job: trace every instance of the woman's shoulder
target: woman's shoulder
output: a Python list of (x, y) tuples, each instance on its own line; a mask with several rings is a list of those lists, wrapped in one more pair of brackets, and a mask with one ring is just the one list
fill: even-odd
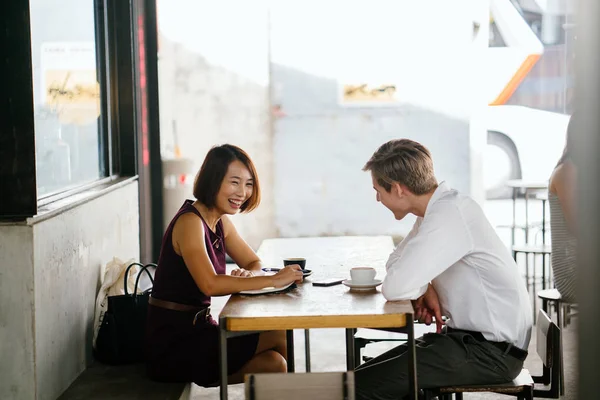
[(194, 212), (190, 211), (180, 213), (173, 227), (173, 231), (176, 236), (186, 235), (205, 235), (205, 230), (204, 223), (201, 217), (197, 215)]
[(217, 225), (220, 229), (223, 237), (226, 237), (233, 230), (235, 230), (235, 227), (233, 223), (227, 215), (223, 215), (220, 219)]
[(562, 163), (555, 168), (550, 178), (549, 187), (549, 191), (555, 195), (568, 182), (575, 179), (575, 175), (576, 171), (575, 166), (571, 160), (567, 159)]

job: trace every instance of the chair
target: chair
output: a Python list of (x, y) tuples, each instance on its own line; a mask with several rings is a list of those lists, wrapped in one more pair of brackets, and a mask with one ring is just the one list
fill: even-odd
[(300, 373), (289, 374), (275, 373), (253, 374), (246, 375), (245, 380), (245, 396), (246, 400), (302, 400), (306, 399), (315, 400), (354, 400), (355, 396), (354, 385), (354, 375), (352, 371), (344, 372)]
[(524, 254), (526, 258), (526, 274), (527, 286), (529, 286), (529, 267), (528, 263), (530, 254), (534, 255), (534, 259), (532, 275), (531, 276), (534, 289), (535, 287), (536, 270), (535, 257), (537, 255), (542, 255), (542, 289), (545, 289), (550, 280), (550, 276), (547, 276), (546, 260), (546, 256), (550, 256), (552, 252), (550, 245), (516, 245), (512, 247), (512, 251), (514, 260), (517, 261), (518, 254)]
[[(534, 311), (533, 320), (535, 324), (536, 318), (535, 312), (536, 308), (536, 300), (535, 296), (536, 292), (536, 255), (542, 255), (542, 289), (545, 290), (547, 285), (550, 285), (550, 274), (547, 275), (547, 269), (549, 273), (549, 268), (547, 268), (546, 257), (551, 255), (551, 245), (516, 245), (512, 247), (513, 257), (516, 263), (519, 254), (525, 254), (525, 277), (527, 288), (532, 287), (533, 295), (533, 309)], [(529, 273), (529, 255), (533, 255), (533, 271), (532, 269), (531, 280)]]
[(463, 392), (490, 392), (515, 396), (519, 399), (530, 400), (534, 398), (534, 388), (533, 390), (534, 381), (527, 370), (523, 369), (520, 375), (511, 382), (506, 384), (479, 385), (448, 387), (440, 388), (435, 390), (429, 389), (424, 390), (424, 398), (427, 400), (437, 397), (443, 399), (451, 399), (454, 393), (456, 400), (463, 400)]
[(573, 306), (573, 304), (568, 302), (563, 301), (562, 297), (560, 293), (557, 289), (549, 289), (537, 292), (537, 297), (542, 300), (542, 308), (546, 313), (550, 314), (550, 310), (549, 306), (553, 307), (556, 311), (557, 315), (557, 325), (560, 327), (566, 327), (570, 322), (570, 318), (571, 314), (564, 312), (564, 308)]
[[(537, 296), (542, 300), (542, 310), (550, 315), (550, 306), (555, 309), (557, 316), (557, 326), (565, 328), (570, 322), (570, 316), (571, 318), (570, 307), (574, 304), (563, 301), (560, 292), (556, 289), (539, 291)], [(561, 343), (560, 351), (561, 353), (560, 380), (560, 391), (561, 395), (564, 394), (564, 367), (562, 363), (562, 341)], [(565, 313), (565, 307), (569, 308)]]
[[(437, 396), (448, 399), (454, 393), (457, 400), (462, 400), (462, 394), (466, 392), (491, 392), (515, 396), (519, 399), (548, 398), (559, 398), (560, 384), (560, 369), (562, 362), (560, 347), (560, 329), (548, 316), (545, 311), (540, 310), (538, 316), (537, 331), (537, 352), (543, 363), (543, 375), (532, 377), (527, 370), (523, 369), (519, 376), (511, 382), (505, 384), (452, 386), (429, 389), (424, 389), (425, 400)], [(534, 388), (535, 382), (551, 386), (547, 390)]]
[(367, 361), (371, 358), (365, 357), (367, 356), (361, 358), (361, 350), (369, 344), (379, 342), (405, 342), (407, 339), (407, 335), (392, 328), (388, 330), (378, 329), (367, 329), (361, 328), (356, 330), (354, 337), (354, 344), (355, 354), (354, 358), (355, 362), (355, 367), (358, 367), (361, 363), (361, 361)]

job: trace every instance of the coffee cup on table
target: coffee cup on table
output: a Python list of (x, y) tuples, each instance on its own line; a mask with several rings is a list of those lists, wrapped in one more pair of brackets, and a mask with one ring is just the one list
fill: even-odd
[(306, 259), (304, 258), (285, 258), (283, 261), (284, 266), (294, 265), (298, 265), (300, 266), (302, 270), (304, 270), (306, 265)]
[(355, 267), (350, 270), (350, 272), (352, 283), (361, 284), (367, 284), (373, 282), (375, 278), (376, 274), (376, 269), (369, 267)]

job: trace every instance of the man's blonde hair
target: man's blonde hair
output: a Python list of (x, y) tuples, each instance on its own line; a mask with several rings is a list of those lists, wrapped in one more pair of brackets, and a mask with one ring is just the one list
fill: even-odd
[(433, 162), (429, 151), (426, 147), (419, 143), (408, 139), (394, 139), (380, 146), (363, 168), (363, 171), (371, 171), (377, 179), (378, 184), (384, 188), (389, 193), (393, 182), (397, 182), (407, 187), (414, 195), (422, 195), (430, 192), (437, 187), (437, 181), (434, 174)]

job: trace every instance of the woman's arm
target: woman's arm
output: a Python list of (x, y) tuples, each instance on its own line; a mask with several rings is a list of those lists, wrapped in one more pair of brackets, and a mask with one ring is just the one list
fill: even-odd
[(259, 257), (254, 251), (239, 234), (230, 219), (224, 214), (221, 219), (223, 224), (225, 239), (225, 245), (227, 252), (237, 265), (241, 268), (249, 271), (256, 275), (262, 272), (261, 270), (263, 266)]
[(558, 196), (563, 213), (564, 214), (568, 229), (574, 234), (576, 234), (577, 223), (576, 218), (576, 182), (577, 176), (575, 167), (571, 161), (567, 160), (557, 168), (552, 176), (550, 190)]
[(226, 295), (246, 290), (253, 290), (271, 286), (280, 287), (295, 281), (302, 281), (302, 271), (298, 268), (285, 268), (273, 276), (240, 277), (217, 274), (208, 255), (204, 238), (204, 228), (201, 220), (197, 216), (188, 213), (179, 217), (173, 229), (173, 245), (176, 252), (182, 256), (186, 265), (196, 284), (202, 292), (208, 296)]

